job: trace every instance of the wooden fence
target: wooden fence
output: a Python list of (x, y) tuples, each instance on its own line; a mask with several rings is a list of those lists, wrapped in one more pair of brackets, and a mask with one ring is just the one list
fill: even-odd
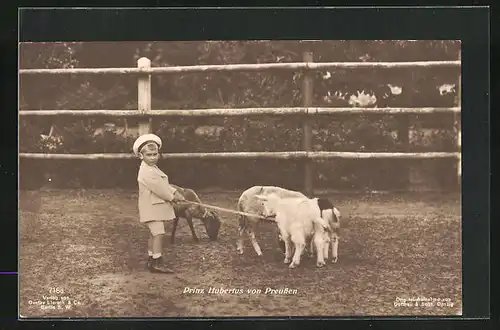
[[(25, 69), (18, 71), (24, 75), (96, 74), (138, 75), (138, 111), (122, 110), (29, 110), (19, 111), (19, 116), (77, 116), (140, 117), (139, 134), (151, 133), (151, 121), (153, 117), (178, 116), (182, 117), (201, 116), (251, 116), (274, 115), (278, 116), (297, 115), (305, 116), (303, 127), (303, 151), (279, 152), (227, 152), (205, 153), (184, 153), (162, 154), (167, 158), (178, 158), (219, 159), (223, 158), (242, 159), (261, 159), (265, 158), (280, 159), (301, 159), (304, 163), (304, 189), (307, 194), (313, 194), (313, 184), (311, 162), (316, 159), (342, 158), (357, 159), (377, 158), (414, 159), (456, 158), (458, 162), (457, 169), (457, 177), (460, 184), (461, 172), (461, 152), (385, 153), (359, 152), (312, 152), (312, 142), (311, 116), (343, 114), (417, 114), (454, 113), (454, 127), (457, 140), (457, 149), (461, 150), (461, 126), (459, 118), (460, 111), (461, 77), (457, 89), (459, 96), (459, 106), (448, 108), (427, 107), (423, 108), (338, 108), (312, 107), (313, 87), (312, 71), (335, 68), (391, 68), (461, 66), (460, 58), (456, 61), (385, 62), (357, 62), (313, 63), (313, 54), (307, 51), (303, 55), (303, 62), (294, 63), (244, 64), (161, 67), (152, 68), (150, 60), (144, 57), (139, 59), (137, 68), (87, 68), (65, 69)], [(305, 72), (303, 83), (303, 107), (287, 108), (251, 108), (229, 109), (151, 110), (151, 74), (186, 74), (190, 73), (236, 71), (242, 72), (261, 71), (271, 71), (273, 70), (301, 71)], [(21, 158), (52, 159), (131, 159), (136, 158), (131, 154), (62, 154), (20, 153)], [(399, 130), (405, 132), (407, 140), (409, 128), (408, 124)]]

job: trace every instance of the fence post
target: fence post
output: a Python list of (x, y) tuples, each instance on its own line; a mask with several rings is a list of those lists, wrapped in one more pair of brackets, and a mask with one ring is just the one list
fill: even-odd
[[(458, 105), (457, 105), (460, 109), (460, 113), (454, 113), (454, 124), (455, 132), (457, 140), (456, 141), (456, 145), (459, 153), (457, 164), (457, 184), (459, 188), (461, 184), (462, 167), (461, 156), (462, 149), (461, 142), (461, 115), (462, 111), (461, 104), (461, 75), (462, 67), (460, 64), (460, 72), (458, 77), (457, 90), (457, 101)], [(461, 61), (461, 48), (458, 54), (458, 60)]]
[[(303, 82), (303, 106), (308, 107), (312, 106), (313, 96), (313, 82), (312, 71), (307, 70), (305, 74)], [(312, 164), (312, 160), (308, 158), (304, 160), (304, 190), (306, 195), (311, 196), (313, 195), (313, 187)], [(312, 151), (312, 132), (311, 121), (308, 115), (304, 118), (303, 131), (303, 150), (307, 152)], [(313, 62), (313, 53), (309, 51), (303, 52), (303, 62)]]
[[(397, 118), (398, 125), (397, 134), (398, 141), (401, 146), (401, 152), (411, 152), (410, 140), (411, 128), (409, 115), (403, 114)], [(408, 190), (412, 190), (413, 188), (412, 186), (414, 173), (419, 171), (415, 167), (409, 164), (406, 171), (401, 179), (402, 181), (403, 189)]]
[[(138, 111), (141, 113), (148, 113), (151, 109), (151, 74), (141, 74), (138, 79)], [(151, 133), (152, 129), (152, 118), (142, 119), (139, 123), (139, 135)], [(137, 62), (139, 68), (150, 68), (152, 62), (147, 58), (142, 56)]]

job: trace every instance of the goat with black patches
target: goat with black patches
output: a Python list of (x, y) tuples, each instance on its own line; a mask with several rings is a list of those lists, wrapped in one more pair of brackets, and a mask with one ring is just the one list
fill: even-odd
[[(192, 219), (195, 218), (200, 219), (203, 223), (207, 234), (212, 241), (218, 240), (217, 239), (220, 227), (220, 219), (217, 212), (211, 210), (207, 210), (204, 206), (181, 202), (174, 204), (174, 209), (176, 218), (174, 219), (170, 241), (173, 245), (175, 238), (175, 234), (180, 216), (181, 217), (186, 219), (192, 234), (193, 240), (197, 242), (199, 239), (195, 232)], [(193, 189), (184, 188), (171, 184), (186, 200), (202, 204), (201, 201)]]
[[(265, 212), (264, 206), (261, 200), (258, 199), (254, 196), (259, 195), (266, 196), (270, 194), (273, 194), (282, 198), (288, 197), (307, 198), (304, 194), (295, 191), (273, 186), (253, 186), (243, 192), (238, 201), (237, 207), (238, 211), (257, 215), (258, 216), (264, 216)], [(253, 217), (240, 214), (239, 223), (237, 245), (237, 250), (239, 254), (243, 254), (243, 238), (244, 234), (248, 235), (251, 241), (253, 247), (258, 256), (262, 256), (262, 252), (256, 238), (255, 234), (261, 221), (260, 217)], [(285, 246), (283, 241), (279, 241), (283, 252), (285, 252)]]
[(325, 265), (324, 256), (325, 246), (327, 250), (330, 238), (329, 233), (330, 229), (329, 223), (322, 218), (317, 198), (310, 199), (306, 198), (281, 198), (273, 193), (266, 196), (258, 195), (254, 196), (263, 202), (265, 210), (265, 216), (275, 216), (275, 220), (279, 228), (281, 237), (285, 243), (285, 257), (284, 262), (289, 264), (292, 253), (292, 243), (295, 248), (295, 252), (288, 268), (296, 268), (300, 263), (301, 256), (306, 246), (306, 242), (311, 238), (317, 252), (317, 267), (321, 267)]
[[(338, 249), (340, 229), (340, 213), (338, 209), (334, 206), (332, 202), (327, 199), (323, 198), (318, 198), (317, 200), (318, 206), (320, 210), (321, 216), (324, 219), (328, 222), (331, 229), (329, 233), (329, 243), (326, 247), (324, 254), (325, 259), (328, 259), (328, 255), (330, 246), (331, 246), (332, 257), (331, 259), (332, 263), (336, 263), (338, 260)], [(311, 255), (313, 252), (313, 245), (311, 241), (310, 251)]]

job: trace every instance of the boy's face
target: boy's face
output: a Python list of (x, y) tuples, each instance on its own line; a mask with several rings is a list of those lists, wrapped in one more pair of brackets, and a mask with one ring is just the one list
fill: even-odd
[(159, 157), (159, 151), (157, 145), (153, 143), (146, 145), (142, 150), (140, 154), (140, 158), (147, 164), (151, 166), (156, 165), (158, 161)]

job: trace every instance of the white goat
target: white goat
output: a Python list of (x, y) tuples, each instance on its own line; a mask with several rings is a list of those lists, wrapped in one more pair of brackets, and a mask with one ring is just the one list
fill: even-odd
[[(237, 207), (239, 211), (258, 215), (265, 216), (265, 211), (263, 203), (254, 196), (258, 195), (266, 196), (270, 194), (274, 194), (282, 198), (294, 197), (301, 198), (307, 198), (305, 195), (299, 192), (273, 186), (254, 186), (249, 188), (243, 192), (238, 201)], [(262, 251), (256, 239), (255, 234), (261, 219), (255, 217), (240, 215), (237, 244), (237, 250), (239, 254), (243, 254), (243, 236), (246, 232), (250, 239), (253, 247), (258, 256), (262, 256)], [(281, 246), (284, 253), (285, 251), (284, 246)]]
[(310, 199), (306, 198), (281, 198), (273, 193), (266, 196), (258, 195), (254, 196), (263, 202), (265, 210), (265, 216), (275, 216), (276, 222), (280, 231), (280, 234), (285, 243), (285, 257), (284, 262), (289, 264), (292, 251), (292, 242), (295, 248), (295, 252), (288, 268), (296, 268), (300, 263), (301, 256), (306, 246), (307, 239), (312, 237), (313, 242), (317, 252), (317, 266), (321, 267), (325, 265), (324, 257), (325, 249), (328, 250), (330, 238), (329, 233), (331, 229), (329, 223), (322, 218), (317, 198)]

